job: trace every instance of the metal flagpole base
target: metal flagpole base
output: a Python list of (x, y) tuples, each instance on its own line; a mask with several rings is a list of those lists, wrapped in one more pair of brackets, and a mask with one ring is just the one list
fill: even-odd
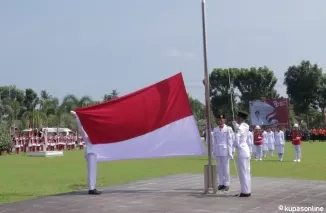
[(218, 193), (217, 192), (217, 184), (216, 169), (216, 165), (205, 165), (204, 168), (204, 192), (205, 194), (209, 194), (211, 189), (212, 189), (214, 194)]

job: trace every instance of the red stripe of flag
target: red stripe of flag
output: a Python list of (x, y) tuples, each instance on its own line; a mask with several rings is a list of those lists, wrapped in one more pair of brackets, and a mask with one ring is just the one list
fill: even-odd
[(192, 115), (191, 109), (181, 73), (167, 79), (130, 94), (110, 101), (88, 107), (75, 110), (79, 118), (84, 129), (88, 135), (92, 144), (104, 144), (124, 141), (154, 131), (171, 123)]

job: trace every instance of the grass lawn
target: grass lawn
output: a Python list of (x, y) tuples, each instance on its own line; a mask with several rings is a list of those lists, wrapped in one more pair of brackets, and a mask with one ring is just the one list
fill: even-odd
[[(64, 152), (64, 157), (46, 158), (33, 158), (22, 155), (0, 156), (0, 203), (22, 200), (45, 195), (55, 194), (83, 189), (87, 189), (86, 180), (86, 164), (83, 151)], [(203, 167), (207, 162), (207, 157), (190, 157), (159, 159), (135, 160), (98, 163), (98, 187), (138, 180), (180, 173), (203, 173)], [(252, 175), (258, 176), (326, 180), (326, 143), (306, 143), (302, 145), (302, 159), (301, 163), (296, 163), (292, 162), (294, 153), (290, 143), (287, 143), (285, 150), (285, 162), (278, 162), (276, 156), (268, 158), (262, 161), (252, 161), (251, 167)], [(230, 165), (232, 174), (235, 175), (235, 171), (233, 161)]]

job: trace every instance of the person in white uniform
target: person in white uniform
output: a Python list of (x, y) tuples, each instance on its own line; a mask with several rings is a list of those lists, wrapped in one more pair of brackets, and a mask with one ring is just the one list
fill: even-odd
[(235, 159), (234, 158), (235, 153), (236, 149), (235, 145), (236, 143), (237, 137), (236, 139), (236, 134), (235, 130), (232, 134), (232, 156), (233, 156), (231, 160)]
[(263, 143), (263, 148), (262, 146), (263, 150), (262, 149), (263, 152), (263, 157), (265, 158), (267, 156), (268, 146), (267, 132), (264, 128), (263, 131), (263, 138), (264, 136)]
[(268, 150), (271, 156), (273, 156), (274, 150), (274, 141), (275, 143), (274, 133), (269, 126), (267, 129), (266, 135), (267, 139)]
[(281, 129), (280, 126), (278, 126), (275, 132), (275, 150), (278, 155), (279, 160), (282, 161), (283, 161), (284, 150), (285, 138), (284, 133)]
[(99, 195), (102, 193), (96, 189), (97, 168), (97, 159), (96, 154), (89, 151), (87, 149), (89, 143), (89, 139), (87, 135), (85, 136), (88, 138), (85, 138), (87, 142), (86, 143), (85, 153), (85, 157), (87, 161), (88, 180), (88, 188), (89, 186), (88, 194), (93, 195)]
[(91, 145), (90, 140), (87, 134), (84, 130), (79, 120), (80, 119), (77, 119), (75, 112), (72, 111), (71, 113), (74, 117), (76, 121), (79, 132), (79, 133), (83, 138), (85, 142), (86, 146), (85, 151), (85, 156), (87, 163), (88, 186), (89, 190), (88, 189), (88, 194), (93, 195), (99, 195), (102, 193), (96, 189), (97, 169), (97, 158), (96, 153), (93, 152), (90, 148)]
[(247, 142), (247, 140), (249, 132), (249, 125), (245, 123), (245, 119), (247, 119), (248, 115), (247, 113), (242, 112), (238, 112), (237, 116), (238, 118), (238, 122), (234, 121), (233, 122), (234, 127), (237, 133), (236, 136), (238, 139), (235, 145), (237, 150), (238, 160), (238, 167), (239, 177), (241, 188), (241, 193), (234, 196), (243, 197), (250, 197), (251, 195), (251, 184), (250, 163), (250, 151)]
[(213, 131), (213, 140), (214, 148), (213, 152), (216, 159), (217, 165), (218, 186), (218, 190), (227, 191), (229, 190), (230, 180), (230, 175), (229, 160), (233, 158), (232, 153), (233, 136), (232, 138), (233, 133), (232, 128), (226, 125), (225, 122), (225, 114), (221, 114), (217, 117), (216, 121), (217, 120), (218, 127), (214, 128)]

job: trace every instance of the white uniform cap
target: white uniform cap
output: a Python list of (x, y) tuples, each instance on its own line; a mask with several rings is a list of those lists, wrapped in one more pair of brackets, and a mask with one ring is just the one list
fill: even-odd
[(260, 130), (261, 129), (260, 126), (257, 125), (255, 128), (256, 130)]
[(298, 124), (293, 124), (295, 125), (292, 127), (297, 128), (300, 126)]

